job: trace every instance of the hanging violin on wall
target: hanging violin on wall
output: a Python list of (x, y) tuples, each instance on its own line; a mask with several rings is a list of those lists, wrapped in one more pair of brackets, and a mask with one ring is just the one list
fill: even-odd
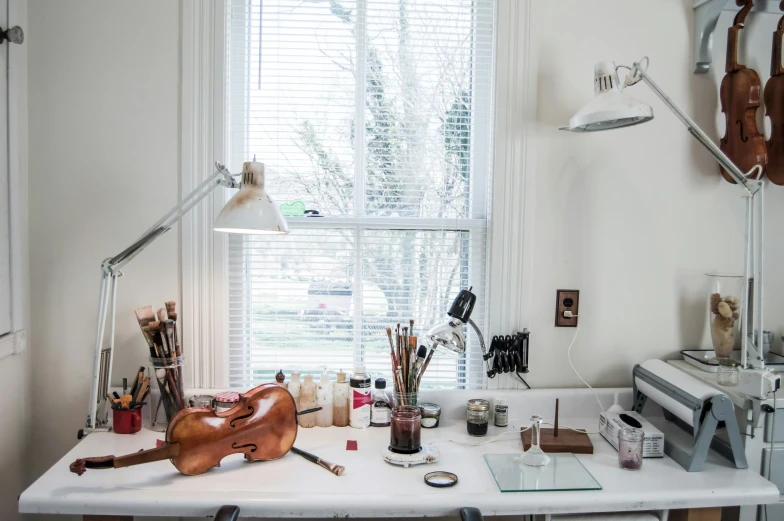
[[(740, 32), (744, 26), (745, 20), (753, 5), (753, 0), (737, 0), (737, 5), (743, 6), (734, 19), (733, 26), (729, 28), (727, 45), (726, 72), (720, 87), (720, 97), (722, 110), (726, 118), (725, 136), (721, 139), (720, 148), (743, 172), (747, 172), (757, 165), (761, 165), (762, 169), (753, 180), (764, 175), (767, 158), (764, 136), (758, 131), (756, 123), (756, 112), (760, 105), (761, 83), (758, 74), (753, 70), (738, 62), (738, 44)], [(725, 169), (721, 168), (722, 175), (729, 183), (736, 183)]]
[[(171, 421), (166, 432), (166, 443), (160, 447), (118, 457), (109, 456), (78, 459), (70, 465), (70, 471), (81, 475), (88, 469), (103, 469), (124, 467), (168, 459), (182, 473), (188, 475), (201, 474), (219, 465), (222, 458), (235, 453), (243, 453), (248, 461), (262, 461), (278, 459), (286, 454), (292, 448), (297, 435), (297, 411), (293, 397), (287, 390), (274, 383), (266, 383), (240, 395), (237, 405), (228, 411), (216, 412), (210, 408), (191, 408), (180, 411)], [(306, 410), (298, 414), (307, 414), (313, 410)]]
[[(777, 30), (773, 34), (773, 40), (771, 58), (771, 77), (764, 88), (764, 96), (766, 111), (771, 123), (771, 132), (770, 139), (766, 142), (767, 160), (767, 175), (771, 182), (778, 185), (784, 185), (784, 67), (782, 67), (782, 40), (784, 36), (784, 17), (783, 15), (778, 24)], [(784, 11), (784, 0), (779, 5), (780, 10)]]

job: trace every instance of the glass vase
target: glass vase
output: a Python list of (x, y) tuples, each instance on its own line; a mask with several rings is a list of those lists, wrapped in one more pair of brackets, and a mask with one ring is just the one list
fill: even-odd
[(708, 320), (713, 348), (717, 358), (729, 358), (738, 340), (742, 311), (741, 306), (744, 287), (744, 277), (731, 275), (708, 274), (709, 283), (708, 304)]
[[(149, 371), (151, 381), (150, 385), (151, 389), (149, 407), (152, 430), (164, 431), (177, 413), (188, 405), (183, 389), (183, 356), (168, 358), (157, 358), (151, 357)], [(157, 389), (159, 393), (153, 393), (152, 389)]]

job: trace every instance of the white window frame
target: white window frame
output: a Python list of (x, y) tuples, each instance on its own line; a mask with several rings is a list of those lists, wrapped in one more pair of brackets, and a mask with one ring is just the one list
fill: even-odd
[[(486, 278), (482, 277), (474, 285), (486, 284), (486, 319), (483, 334), (487, 338), (490, 332), (523, 330), (528, 312), (530, 279), (530, 258), (523, 246), (532, 233), (532, 203), (526, 199), (528, 178), (526, 165), (533, 157), (525, 147), (529, 116), (533, 114), (535, 85), (527, 71), (534, 69), (528, 58), (530, 0), (496, 0), (495, 99), (494, 156), (491, 216), (487, 225), (487, 257), (484, 262)], [(192, 388), (225, 388), (228, 382), (227, 237), (213, 232), (211, 223), (227, 197), (219, 189), (183, 219), (181, 226), (183, 341), (186, 358), (186, 385)], [(228, 146), (224, 124), (225, 16), (231, 2), (244, 0), (194, 0), (182, 3), (182, 106), (181, 193), (186, 193), (211, 174), (214, 160), (222, 161)], [(464, 219), (456, 228), (454, 220), (412, 219), (406, 228), (463, 229), (467, 226), (485, 228), (485, 219)], [(487, 388), (525, 388), (509, 375), (500, 375), (491, 380), (483, 379)], [(322, 226), (360, 227), (367, 224), (360, 218), (329, 218)], [(378, 228), (385, 220), (374, 217), (371, 227)], [(300, 226), (297, 219), (288, 219), (292, 228)], [(400, 228), (402, 223), (396, 220), (393, 227)], [(485, 198), (484, 192), (474, 196)]]

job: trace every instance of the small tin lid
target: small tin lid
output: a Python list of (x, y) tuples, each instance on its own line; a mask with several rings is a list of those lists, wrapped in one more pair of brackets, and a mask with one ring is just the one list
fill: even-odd
[(729, 368), (736, 368), (739, 366), (738, 362), (728, 358), (719, 358), (718, 361), (719, 366)]
[(433, 403), (420, 403), (419, 407), (423, 415), (435, 416), (440, 415), (441, 411), (441, 407), (437, 404)]
[(232, 391), (223, 391), (225, 392), (220, 392), (216, 394), (215, 399), (217, 402), (228, 403), (235, 403), (239, 401), (239, 393)]
[(477, 411), (485, 411), (489, 410), (490, 405), (488, 400), (480, 399), (471, 399), (466, 402), (466, 406), (468, 410)]

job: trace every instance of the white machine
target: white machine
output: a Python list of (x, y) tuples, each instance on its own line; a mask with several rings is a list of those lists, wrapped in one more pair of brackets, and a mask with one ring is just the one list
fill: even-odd
[[(708, 451), (712, 447), (732, 461), (737, 468), (744, 469), (748, 467), (733, 404), (725, 394), (687, 374), (661, 360), (649, 360), (641, 364), (636, 365), (633, 370), (633, 410), (641, 415), (648, 398), (660, 405), (665, 412), (666, 419), (680, 428), (693, 431), (693, 445), (690, 449), (678, 446), (665, 431), (665, 453), (691, 473), (703, 470)], [(730, 445), (713, 437), (722, 422), (723, 422)]]

